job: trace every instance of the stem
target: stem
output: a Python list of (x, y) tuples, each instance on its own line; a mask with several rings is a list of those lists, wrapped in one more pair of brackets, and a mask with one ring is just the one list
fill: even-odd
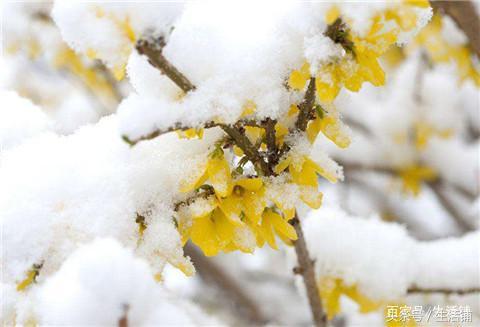
[(119, 319), (118, 323), (118, 327), (128, 327), (128, 311), (129, 307), (128, 305), (124, 305), (123, 308), (124, 312), (123, 316)]
[(196, 87), (174, 66), (163, 56), (162, 51), (163, 47), (165, 44), (162, 38), (159, 40), (158, 44), (150, 42), (144, 39), (137, 41), (136, 48), (138, 52), (147, 56), (150, 63), (151, 64), (158, 69), (175, 83), (179, 87), (186, 93), (195, 90)]
[(258, 309), (258, 305), (251, 299), (237, 283), (216, 264), (211, 260), (206, 257), (190, 244), (187, 244), (184, 249), (185, 254), (191, 258), (200, 276), (205, 282), (210, 283), (218, 287), (222, 291), (228, 294), (229, 298), (233, 299), (235, 303), (235, 309), (241, 313), (239, 316), (244, 317), (251, 323), (257, 325), (264, 325), (268, 321)]
[(451, 17), (468, 38), (470, 47), (480, 59), (480, 20), (477, 14), (474, 6), (471, 1), (449, 1), (431, 1), (430, 3), (435, 10), (439, 10)]
[(313, 110), (315, 103), (315, 92), (316, 88), (315, 83), (315, 78), (311, 76), (308, 86), (304, 99), (299, 106), (299, 111), (298, 118), (295, 125), (298, 131), (305, 131), (307, 127), (308, 122), (312, 119)]
[(269, 118), (267, 118), (264, 123), (264, 127), (266, 136), (266, 143), (268, 151), (267, 158), (268, 156), (268, 163), (271, 167), (275, 166), (278, 162), (279, 159), (278, 154), (278, 149), (276, 143), (276, 132), (275, 130), (276, 120)]
[(426, 289), (415, 287), (413, 287), (407, 290), (409, 294), (425, 293), (427, 294), (432, 293), (443, 293), (446, 295), (454, 294), (461, 295), (480, 293), (480, 288), (460, 289), (452, 289), (438, 288)]
[(314, 320), (315, 326), (320, 327), (326, 326), (327, 322), (327, 318), (322, 305), (315, 276), (314, 265), (314, 261), (311, 260), (306, 244), (300, 221), (296, 214), (290, 223), (295, 228), (298, 238), (294, 243), (295, 250), (297, 255), (298, 264), (298, 268), (293, 270), (297, 273), (301, 274), (304, 282), (311, 311)]
[(220, 127), (234, 140), (236, 145), (241, 148), (244, 153), (255, 166), (259, 173), (263, 173), (265, 175), (270, 175), (271, 171), (269, 166), (267, 163), (254, 146), (250, 141), (246, 135), (240, 131), (240, 129), (227, 125), (221, 125)]

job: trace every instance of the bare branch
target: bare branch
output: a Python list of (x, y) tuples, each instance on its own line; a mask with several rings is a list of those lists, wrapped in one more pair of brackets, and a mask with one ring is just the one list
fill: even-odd
[[(449, 197), (447, 197), (441, 189), (441, 185), (444, 183), (439, 179), (430, 182), (426, 182), (426, 184), (435, 194), (440, 204), (447, 212), (458, 224), (461, 227), (466, 231), (470, 231), (474, 228), (468, 224), (466, 219), (460, 214), (451, 201)], [(371, 171), (388, 175), (395, 176), (398, 172), (392, 168), (387, 167), (383, 166), (367, 166), (359, 164), (343, 163), (344, 171), (347, 173), (351, 171)]]
[(461, 289), (455, 290), (457, 289), (436, 288), (422, 288), (415, 287), (408, 289), (408, 293), (411, 294), (423, 293), (427, 294), (434, 293), (442, 293), (446, 295), (456, 294), (457, 295), (464, 295), (471, 294), (480, 293), (480, 288)]
[(128, 313), (129, 307), (128, 305), (124, 305), (123, 308), (124, 313), (122, 317), (119, 319), (118, 323), (118, 327), (128, 327)]
[[(170, 127), (163, 130), (156, 130), (146, 135), (136, 139), (131, 139), (126, 135), (122, 135), (122, 139), (127, 143), (132, 146), (133, 146), (142, 141), (149, 140), (153, 139), (159, 136), (170, 132), (177, 131), (184, 131), (193, 128), (193, 127), (189, 126), (185, 126), (181, 124), (183, 123), (178, 122), (177, 123)], [(209, 129), (207, 128), (212, 128), (218, 126), (220, 126), (220, 124), (211, 121), (203, 124), (202, 128)]]
[(180, 88), (186, 93), (195, 90), (196, 87), (174, 66), (162, 55), (162, 50), (165, 45), (163, 38), (154, 43), (145, 39), (141, 39), (137, 42), (136, 47), (137, 51), (141, 54), (146, 55), (150, 63), (151, 64), (158, 69), (169, 78)]
[(259, 305), (244, 292), (240, 285), (226, 273), (223, 269), (201, 253), (195, 247), (190, 244), (187, 244), (184, 249), (185, 254), (189, 256), (194, 264), (201, 278), (206, 282), (218, 287), (219, 290), (225, 292), (236, 304), (235, 308), (242, 313), (237, 316), (244, 316), (251, 323), (257, 325), (264, 325), (268, 321), (259, 310)]
[(319, 292), (315, 277), (314, 264), (309, 255), (300, 221), (296, 214), (290, 223), (294, 227), (298, 237), (294, 244), (298, 262), (298, 267), (296, 270), (296, 274), (301, 274), (304, 282), (311, 310), (314, 320), (315, 326), (319, 327), (327, 325), (327, 318), (325, 314), (321, 300), (319, 296)]

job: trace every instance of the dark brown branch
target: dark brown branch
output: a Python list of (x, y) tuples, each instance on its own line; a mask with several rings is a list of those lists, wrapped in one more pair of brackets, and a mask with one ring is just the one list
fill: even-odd
[(176, 84), (180, 88), (186, 93), (195, 90), (195, 86), (174, 66), (162, 55), (162, 50), (165, 45), (163, 39), (160, 39), (156, 42), (152, 42), (145, 39), (141, 39), (137, 41), (136, 48), (139, 53), (145, 55), (148, 59), (151, 64), (158, 69)]
[(245, 317), (249, 323), (257, 325), (264, 325), (268, 321), (258, 309), (259, 305), (245, 293), (241, 286), (216, 264), (213, 261), (206, 257), (196, 248), (190, 244), (187, 244), (184, 249), (184, 253), (190, 257), (195, 266), (197, 271), (202, 279), (206, 282), (218, 287), (219, 290), (226, 293), (235, 303), (235, 309), (241, 312), (238, 316)]
[(266, 137), (267, 153), (268, 161), (269, 165), (273, 167), (273, 166), (277, 164), (279, 159), (278, 154), (278, 150), (276, 142), (276, 132), (275, 130), (276, 120), (275, 120), (268, 118), (264, 121), (264, 126)]
[(129, 307), (128, 305), (124, 305), (123, 308), (124, 313), (122, 317), (119, 319), (118, 323), (118, 327), (128, 327), (128, 311)]
[[(122, 139), (127, 143), (132, 146), (133, 146), (142, 141), (149, 140), (151, 140), (161, 135), (175, 131), (184, 131), (192, 128), (194, 128), (190, 126), (186, 126), (182, 125), (179, 121), (176, 124), (163, 130), (156, 130), (146, 135), (136, 139), (131, 139), (126, 135), (122, 135)], [(203, 124), (202, 128), (209, 129), (207, 128), (212, 128), (218, 126), (220, 126), (220, 124), (211, 121)]]
[(266, 175), (270, 175), (271, 171), (269, 166), (259, 152), (240, 128), (238, 128), (228, 125), (221, 125), (220, 127), (224, 130), (226, 134), (230, 136), (235, 142), (238, 147), (241, 148), (244, 153), (250, 160), (254, 164), (258, 171), (256, 172)]
[(422, 288), (415, 287), (408, 289), (408, 293), (411, 294), (426, 293), (424, 294), (437, 293), (442, 293), (446, 295), (456, 294), (457, 295), (464, 295), (471, 294), (480, 293), (480, 288), (461, 289), (455, 290), (456, 289), (435, 288)]
[(297, 120), (295, 126), (298, 131), (305, 131), (307, 127), (309, 120), (313, 119), (314, 117), (315, 93), (316, 89), (315, 82), (315, 78), (311, 76), (308, 86), (307, 90), (305, 94), (304, 99), (298, 107), (299, 108), (299, 112)]
[(195, 202), (196, 200), (201, 198), (206, 199), (210, 196), (214, 194), (215, 194), (213, 187), (209, 187), (199, 192), (183, 201), (177, 202), (174, 207), (174, 210), (177, 211), (183, 206), (187, 206)]
[(430, 1), (433, 8), (451, 17), (468, 38), (470, 47), (475, 54), (480, 58), (480, 20), (476, 12), (474, 4), (470, 1), (450, 1)]
[(315, 276), (314, 263), (310, 257), (308, 251), (301, 225), (299, 218), (295, 215), (291, 222), (290, 222), (295, 229), (298, 239), (294, 243), (295, 251), (297, 256), (298, 264), (296, 271), (296, 273), (301, 274), (304, 282), (311, 311), (314, 320), (315, 326), (326, 326), (327, 322), (327, 318), (324, 312)]

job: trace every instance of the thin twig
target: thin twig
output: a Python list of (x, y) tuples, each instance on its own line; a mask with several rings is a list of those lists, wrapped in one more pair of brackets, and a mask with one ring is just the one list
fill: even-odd
[(442, 185), (442, 183), (438, 181), (428, 182), (427, 184), (434, 193), (437, 199), (444, 209), (448, 212), (450, 216), (454, 218), (459, 225), (466, 231), (471, 231), (476, 229), (469, 224), (467, 219), (461, 214), (459, 212), (448, 196), (444, 192)]
[[(132, 146), (133, 146), (142, 141), (151, 140), (161, 135), (175, 131), (185, 131), (194, 127), (188, 126), (184, 126), (182, 123), (178, 122), (172, 126), (162, 130), (156, 130), (144, 136), (135, 139), (131, 139), (126, 135), (122, 135), (122, 139), (127, 143)], [(221, 125), (212, 121), (210, 121), (203, 124), (202, 128), (206, 129), (215, 127)]]
[(454, 20), (457, 25), (465, 34), (468, 38), (470, 47), (480, 59), (480, 20), (477, 14), (474, 4), (470, 0), (462, 1), (450, 1), (432, 1), (430, 2), (433, 8), (440, 11), (449, 16)]
[(409, 289), (408, 288), (408, 293), (411, 294), (424, 293), (428, 294), (433, 293), (442, 293), (448, 295), (454, 294), (459, 295), (463, 295), (480, 293), (480, 288), (459, 289), (457, 290), (453, 289), (439, 288), (425, 288), (413, 287)]
[(295, 215), (291, 222), (290, 222), (295, 229), (298, 239), (294, 243), (295, 250), (297, 257), (299, 267), (296, 272), (302, 275), (306, 290), (308, 299), (313, 317), (315, 326), (326, 326), (327, 322), (327, 318), (323, 309), (322, 303), (320, 298), (315, 276), (314, 264), (309, 255), (301, 225), (299, 218)]
[[(444, 183), (439, 179), (425, 183), (434, 193), (440, 204), (447, 212), (458, 224), (462, 228), (466, 231), (470, 231), (474, 229), (467, 222), (468, 220), (463, 217), (454, 206), (449, 197), (446, 196), (441, 189), (440, 185)], [(347, 163), (342, 164), (342, 165), (346, 173), (353, 171), (370, 171), (388, 175), (393, 176), (397, 175), (399, 173), (392, 168), (387, 167), (383, 166), (368, 166), (359, 164)]]
[(163, 38), (161, 38), (155, 43), (145, 39), (141, 39), (137, 41), (136, 48), (139, 54), (146, 55), (150, 63), (151, 64), (162, 72), (180, 88), (186, 93), (195, 90), (195, 86), (174, 66), (164, 57), (162, 51), (165, 44)]
[(241, 314), (237, 316), (244, 316), (251, 323), (258, 325), (264, 325), (268, 321), (259, 310), (259, 305), (245, 293), (241, 286), (233, 279), (220, 267), (211, 260), (205, 256), (193, 246), (191, 244), (187, 244), (184, 249), (185, 254), (189, 256), (194, 264), (200, 276), (204, 281), (217, 287), (228, 295), (235, 303), (235, 307)]

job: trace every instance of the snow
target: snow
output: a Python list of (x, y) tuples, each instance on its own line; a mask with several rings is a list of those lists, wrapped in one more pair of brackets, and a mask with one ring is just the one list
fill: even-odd
[(75, 50), (86, 54), (92, 51), (112, 69), (122, 69), (128, 60), (134, 40), (147, 32), (159, 35), (167, 35), (173, 23), (179, 14), (183, 6), (182, 2), (139, 3), (119, 2), (112, 2), (96, 3), (76, 1), (72, 2), (56, 1), (52, 11), (52, 15), (55, 22), (60, 28), (63, 38)]
[(137, 326), (146, 325), (200, 325), (214, 321), (187, 301), (176, 300), (159, 284), (153, 279), (153, 272), (146, 261), (136, 258), (131, 250), (122, 247), (120, 243), (110, 238), (103, 238), (94, 241), (78, 249), (65, 261), (61, 267), (37, 292), (35, 309), (38, 313), (40, 324), (53, 325), (67, 325), (73, 323), (87, 325), (116, 325), (122, 317), (126, 316), (129, 324)]
[(12, 91), (0, 90), (0, 101), (1, 105), (0, 112), (0, 149), (2, 151), (19, 144), (28, 139), (52, 128), (52, 122), (42, 110), (27, 99), (21, 97)]
[(395, 223), (382, 222), (378, 217), (365, 218), (349, 215), (337, 207), (324, 205), (323, 207), (310, 213), (303, 223), (308, 246), (316, 265), (317, 278), (328, 277), (341, 278), (346, 285), (357, 285), (361, 293), (374, 300), (385, 301), (396, 301), (406, 296), (408, 288), (438, 289), (447, 288), (463, 290), (480, 286), (480, 273), (478, 265), (478, 253), (480, 238), (479, 232), (474, 232), (459, 238), (442, 239), (428, 242), (417, 241), (407, 234), (405, 227)]
[(171, 219), (175, 195), (172, 191), (178, 189), (178, 184), (190, 165), (205, 157), (205, 149), (217, 136), (206, 133), (203, 144), (193, 147), (186, 141), (177, 139), (176, 135), (167, 135), (155, 141), (139, 146), (132, 150), (118, 135), (116, 117), (107, 117), (94, 126), (84, 127), (71, 136), (61, 137), (47, 132), (24, 142), (20, 145), (2, 153), (0, 159), (1, 168), (0, 207), (4, 249), (2, 261), (6, 263), (3, 267), (3, 282), (15, 283), (22, 279), (33, 263), (45, 262), (39, 280), (43, 281), (60, 266), (63, 261), (76, 247), (99, 236), (114, 237), (130, 248), (136, 248), (139, 237), (135, 218), (137, 212), (147, 215), (147, 222), (152, 222), (152, 229), (145, 231), (146, 242), (139, 245), (139, 253), (150, 261), (157, 272), (161, 272), (166, 261), (176, 264), (188, 265), (188, 261), (183, 259), (179, 236)]

